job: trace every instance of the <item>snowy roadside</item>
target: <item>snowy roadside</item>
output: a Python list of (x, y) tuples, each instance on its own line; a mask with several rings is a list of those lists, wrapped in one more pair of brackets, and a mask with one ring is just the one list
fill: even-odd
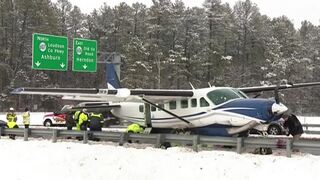
[(202, 151), (197, 153), (188, 148), (175, 147), (164, 150), (142, 145), (132, 148), (131, 145), (119, 146), (114, 143), (104, 142), (84, 144), (61, 139), (57, 144), (47, 140), (32, 139), (29, 141), (24, 141), (20, 139), (14, 141), (4, 137), (0, 141), (0, 148), (3, 155), (1, 158), (0, 169), (5, 170), (1, 179), (30, 180), (38, 180), (42, 179), (51, 180), (61, 179), (68, 180), (76, 180), (95, 179), (93, 180), (116, 179), (120, 180), (131, 179), (147, 180), (154, 179), (182, 179), (186, 180), (203, 179), (220, 179), (255, 180), (265, 176), (269, 179), (281, 179), (281, 177), (297, 179), (303, 178), (310, 179), (319, 177), (320, 173), (317, 168), (320, 166), (320, 157), (307, 154), (294, 154), (292, 158), (272, 155), (265, 156), (249, 154), (238, 154), (234, 152), (222, 151)]

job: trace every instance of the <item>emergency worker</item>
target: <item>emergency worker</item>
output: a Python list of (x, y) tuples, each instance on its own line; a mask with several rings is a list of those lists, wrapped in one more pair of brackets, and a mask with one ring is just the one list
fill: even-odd
[(25, 127), (25, 128), (29, 128), (30, 122), (30, 113), (28, 108), (26, 106), (25, 111), (22, 115), (23, 119), (23, 123)]
[(103, 115), (101, 113), (97, 113), (93, 112), (92, 114), (91, 112), (90, 119), (90, 123), (89, 128), (90, 126), (90, 131), (102, 131)]
[(73, 118), (76, 124), (76, 129), (79, 130), (80, 130), (79, 121), (79, 116), (82, 111), (76, 111), (74, 114)]
[(87, 109), (83, 109), (81, 113), (79, 115), (79, 120), (77, 129), (78, 127), (81, 128), (77, 130), (82, 130), (86, 131), (89, 123), (89, 117), (88, 119)]
[[(6, 124), (7, 128), (13, 129), (11, 128), (18, 128), (16, 121), (17, 121), (17, 117), (15, 113), (14, 112), (14, 108), (11, 107), (9, 110), (9, 111), (6, 116), (7, 122), (7, 126)], [(17, 135), (9, 134), (9, 138), (14, 139), (15, 139), (15, 136)]]
[(130, 125), (127, 127), (127, 132), (130, 133), (143, 133), (144, 129), (138, 124), (134, 123)]

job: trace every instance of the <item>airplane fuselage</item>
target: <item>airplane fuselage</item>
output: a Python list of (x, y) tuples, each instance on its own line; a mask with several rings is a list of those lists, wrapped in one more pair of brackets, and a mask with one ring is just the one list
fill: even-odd
[[(254, 128), (261, 130), (267, 129), (262, 124), (277, 120), (279, 119), (281, 114), (288, 109), (282, 104), (276, 104), (275, 101), (266, 99), (251, 99), (249, 98), (239, 90), (232, 88), (212, 87), (210, 88), (200, 89), (194, 90), (194, 94), (192, 97), (169, 101), (170, 102), (160, 102), (156, 104), (158, 105), (191, 123), (184, 122), (179, 119), (156, 107), (151, 107), (151, 117), (152, 127), (157, 128), (173, 128), (177, 129), (192, 128), (202, 128), (214, 125), (220, 125), (228, 127), (241, 127), (251, 122), (255, 122)], [(121, 102), (121, 108), (116, 108), (111, 111), (118, 118), (145, 126), (144, 104), (137, 102)]]

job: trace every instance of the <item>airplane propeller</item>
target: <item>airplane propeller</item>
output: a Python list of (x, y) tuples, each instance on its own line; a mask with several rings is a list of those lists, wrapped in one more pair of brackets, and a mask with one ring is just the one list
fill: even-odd
[(285, 105), (281, 104), (280, 99), (281, 101), (280, 95), (279, 97), (279, 92), (280, 86), (278, 83), (274, 89), (274, 92), (275, 104), (272, 105), (272, 112), (276, 115), (281, 114), (288, 110), (288, 109)]

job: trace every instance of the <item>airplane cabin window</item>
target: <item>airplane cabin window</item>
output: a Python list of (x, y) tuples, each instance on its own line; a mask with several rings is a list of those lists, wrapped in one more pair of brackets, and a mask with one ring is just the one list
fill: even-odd
[(231, 89), (217, 89), (208, 93), (207, 96), (215, 105), (218, 105), (228, 101), (232, 99), (243, 98), (243, 96), (235, 92)]
[(181, 100), (180, 102), (181, 108), (188, 108), (188, 100)]
[[(158, 104), (158, 106), (164, 109), (164, 104)], [(162, 110), (158, 108), (158, 111), (162, 111)]]
[(197, 107), (197, 99), (195, 98), (193, 99), (191, 99), (191, 107)]
[(201, 99), (200, 97), (200, 107), (208, 107), (209, 105), (209, 103), (205, 100), (206, 99), (202, 97)]
[(169, 104), (169, 109), (176, 109), (176, 101), (170, 101)]
[(143, 105), (139, 105), (139, 112), (144, 112), (144, 106)]

